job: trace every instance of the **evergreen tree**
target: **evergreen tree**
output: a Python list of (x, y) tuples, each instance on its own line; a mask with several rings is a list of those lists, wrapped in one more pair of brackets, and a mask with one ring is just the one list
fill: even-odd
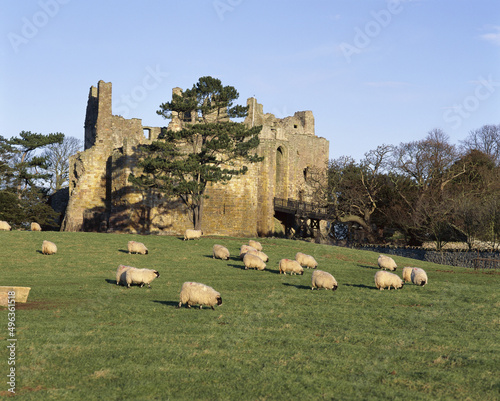
[(141, 147), (142, 155), (139, 165), (143, 171), (141, 175), (130, 175), (129, 181), (139, 188), (152, 189), (171, 197), (180, 197), (190, 211), (195, 229), (201, 229), (202, 221), (203, 201), (206, 197), (206, 188), (209, 183), (227, 183), (234, 176), (245, 174), (249, 168), (244, 163), (254, 163), (263, 160), (254, 152), (260, 142), (258, 136), (262, 126), (248, 128), (242, 123), (230, 121), (229, 118), (241, 118), (247, 115), (247, 107), (232, 104), (240, 96), (233, 86), (223, 86), (220, 80), (210, 77), (202, 77), (193, 87), (180, 94), (174, 94), (171, 102), (163, 103), (157, 113), (169, 119), (177, 119), (183, 121), (184, 128), (177, 130), (163, 129), (157, 141)]
[(45, 135), (23, 131), (19, 135), (8, 140), (0, 136), (0, 219), (8, 221), (14, 227), (23, 227), (35, 221), (42, 225), (51, 225), (57, 215), (47, 203), (47, 189), (44, 185), (50, 176), (46, 171), (48, 165), (46, 157), (36, 155), (36, 151), (54, 143), (62, 143), (65, 134), (59, 133)]

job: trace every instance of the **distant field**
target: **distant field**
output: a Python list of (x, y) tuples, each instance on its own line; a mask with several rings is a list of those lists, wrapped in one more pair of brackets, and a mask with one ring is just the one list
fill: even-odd
[[(399, 276), (403, 266), (419, 266), (427, 271), (430, 283), (423, 288), (408, 284), (400, 291), (376, 290), (374, 283), (378, 254), (292, 240), (265, 238), (259, 239), (270, 258), (266, 271), (244, 270), (238, 255), (240, 246), (249, 240), (242, 238), (210, 237), (195, 241), (183, 241), (178, 237), (113, 234), (0, 231), (1, 284), (32, 287), (27, 304), (16, 304), (16, 394), (23, 400), (433, 400), (498, 400), (500, 396), (500, 274), (433, 264), (397, 257)], [(278, 261), (283, 257), (293, 258), (298, 250), (313, 255), (319, 263), (319, 269), (332, 273), (339, 283), (338, 291), (311, 290), (311, 269), (302, 276), (278, 275)], [(210, 285), (221, 293), (223, 304), (215, 309), (176, 308), (183, 281), (197, 281)], [(119, 264), (157, 269), (162, 275), (152, 283), (152, 289), (134, 287), (130, 289), (115, 285), (115, 271)], [(0, 398), (7, 396), (8, 350), (3, 346), (4, 360), (1, 364)], [(232, 256), (229, 261), (212, 260), (212, 247), (216, 242), (228, 246)], [(128, 255), (127, 242), (132, 239), (142, 242), (149, 248), (149, 255)], [(0, 308), (0, 338), (5, 346), (9, 337), (7, 311)], [(60, 251), (54, 256), (41, 255), (41, 242), (45, 239), (55, 242)]]

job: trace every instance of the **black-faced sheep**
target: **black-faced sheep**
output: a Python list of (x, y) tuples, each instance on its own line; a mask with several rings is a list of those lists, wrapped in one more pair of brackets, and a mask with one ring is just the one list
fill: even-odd
[(143, 243), (134, 241), (128, 241), (128, 253), (130, 254), (134, 253), (135, 254), (141, 254), (143, 255), (148, 254), (148, 250), (146, 246)]
[(428, 283), (428, 278), (426, 273), (423, 269), (419, 268), (413, 268), (411, 272), (411, 282), (416, 285), (423, 286)]
[(315, 270), (312, 274), (312, 291), (315, 287), (319, 289), (322, 288), (329, 289), (334, 291), (338, 288), (338, 284), (335, 278), (330, 273), (320, 270)]
[(32, 222), (30, 227), (31, 231), (42, 231), (41, 227), (38, 223), (34, 222)]
[(208, 306), (213, 310), (215, 305), (222, 305), (222, 299), (220, 293), (215, 290), (211, 287), (201, 283), (193, 282), (184, 282), (181, 289), (180, 296), (180, 301), (178, 305), (179, 309), (183, 304), (187, 304), (189, 309), (192, 305), (198, 305), (201, 310), (203, 305)]
[(257, 251), (257, 250), (249, 245), (248, 245), (245, 244), (240, 247), (240, 253), (239, 255), (240, 259), (244, 259), (243, 258), (247, 252), (251, 250), (252, 251)]
[(47, 255), (52, 255), (56, 253), (57, 253), (57, 246), (52, 242), (45, 240), (42, 243), (42, 254)]
[(0, 230), (3, 231), (9, 231), (11, 230), (11, 226), (5, 221), (0, 221)]
[(401, 289), (404, 285), (404, 281), (398, 276), (396, 274), (381, 270), (376, 273), (374, 277), (375, 283), (377, 289), (382, 290), (387, 287), (390, 291), (391, 286), (395, 289)]
[(263, 248), (260, 242), (253, 240), (249, 240), (249, 246), (253, 247), (254, 248), (259, 251), (262, 251), (263, 249)]
[(263, 270), (267, 267), (266, 266), (265, 262), (257, 256), (249, 253), (246, 253), (243, 258), (243, 262), (246, 270), (250, 268), (253, 268), (259, 270)]
[(213, 247), (213, 258), (216, 258), (224, 260), (228, 260), (230, 256), (229, 250), (225, 247), (221, 245), (217, 244), (214, 244)]
[(269, 258), (268, 255), (261, 251), (251, 249), (246, 253), (252, 254), (257, 256), (265, 262), (268, 262)]
[(384, 270), (396, 271), (397, 265), (395, 261), (390, 257), (385, 255), (379, 255), (377, 262), (379, 267), (380, 268)]
[(403, 267), (402, 273), (402, 277), (405, 282), (411, 282), (411, 273), (413, 268), (411, 267)]
[(131, 267), (132, 268), (127, 269), (125, 273), (126, 281), (128, 289), (132, 284), (136, 284), (142, 287), (146, 285), (151, 289), (151, 282), (155, 279), (160, 276), (159, 272), (155, 270), (151, 269), (139, 269)]
[(318, 264), (314, 257), (310, 255), (305, 254), (301, 252), (298, 252), (295, 256), (295, 260), (303, 267), (310, 268), (314, 269), (317, 268)]
[(287, 272), (291, 273), (290, 274), (290, 275), (295, 274), (303, 275), (304, 271), (300, 264), (295, 260), (284, 258), (286, 259), (281, 259), (279, 263), (279, 271), (280, 275), (282, 273), (286, 275)]
[(125, 285), (126, 283), (126, 271), (134, 267), (123, 265), (119, 265), (117, 269), (116, 276), (116, 284), (118, 285), (120, 284)]
[(190, 229), (186, 229), (184, 236), (184, 240), (196, 239), (200, 239), (202, 235), (203, 234), (201, 230)]

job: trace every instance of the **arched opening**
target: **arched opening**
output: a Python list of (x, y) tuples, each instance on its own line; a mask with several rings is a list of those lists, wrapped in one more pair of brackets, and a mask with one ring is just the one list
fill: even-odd
[(277, 148), (276, 155), (276, 170), (275, 197), (280, 198), (286, 199), (287, 195), (286, 194), (286, 167), (284, 150), (281, 146)]

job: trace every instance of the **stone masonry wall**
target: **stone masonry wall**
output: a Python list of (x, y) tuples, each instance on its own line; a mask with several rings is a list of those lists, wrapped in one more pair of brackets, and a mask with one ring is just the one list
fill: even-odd
[[(128, 177), (131, 172), (137, 174), (137, 146), (155, 140), (161, 132), (161, 127), (143, 127), (140, 119), (125, 119), (120, 116), (113, 116), (111, 109), (111, 83), (99, 82), (97, 88), (92, 87), (90, 91), (85, 122), (85, 150), (70, 158), (70, 199), (62, 229), (68, 231), (106, 231), (152, 233), (179, 235), (192, 226), (189, 213), (180, 200), (165, 199), (159, 193), (138, 191), (129, 184)], [(248, 165), (248, 172), (243, 176), (235, 177), (226, 184), (209, 185), (204, 205), (202, 227), (204, 234), (247, 236), (272, 235), (274, 230), (274, 197), (290, 198), (310, 201), (313, 189), (308, 181), (308, 168), (324, 168), (328, 158), (328, 140), (314, 135), (314, 118), (311, 111), (298, 112), (290, 117), (279, 119), (271, 114), (264, 114), (262, 106), (253, 97), (246, 101), (250, 111), (244, 123), (248, 126), (263, 125), (257, 154), (264, 157), (264, 162)], [(172, 120), (167, 129), (182, 129), (183, 121), (177, 117)]]

